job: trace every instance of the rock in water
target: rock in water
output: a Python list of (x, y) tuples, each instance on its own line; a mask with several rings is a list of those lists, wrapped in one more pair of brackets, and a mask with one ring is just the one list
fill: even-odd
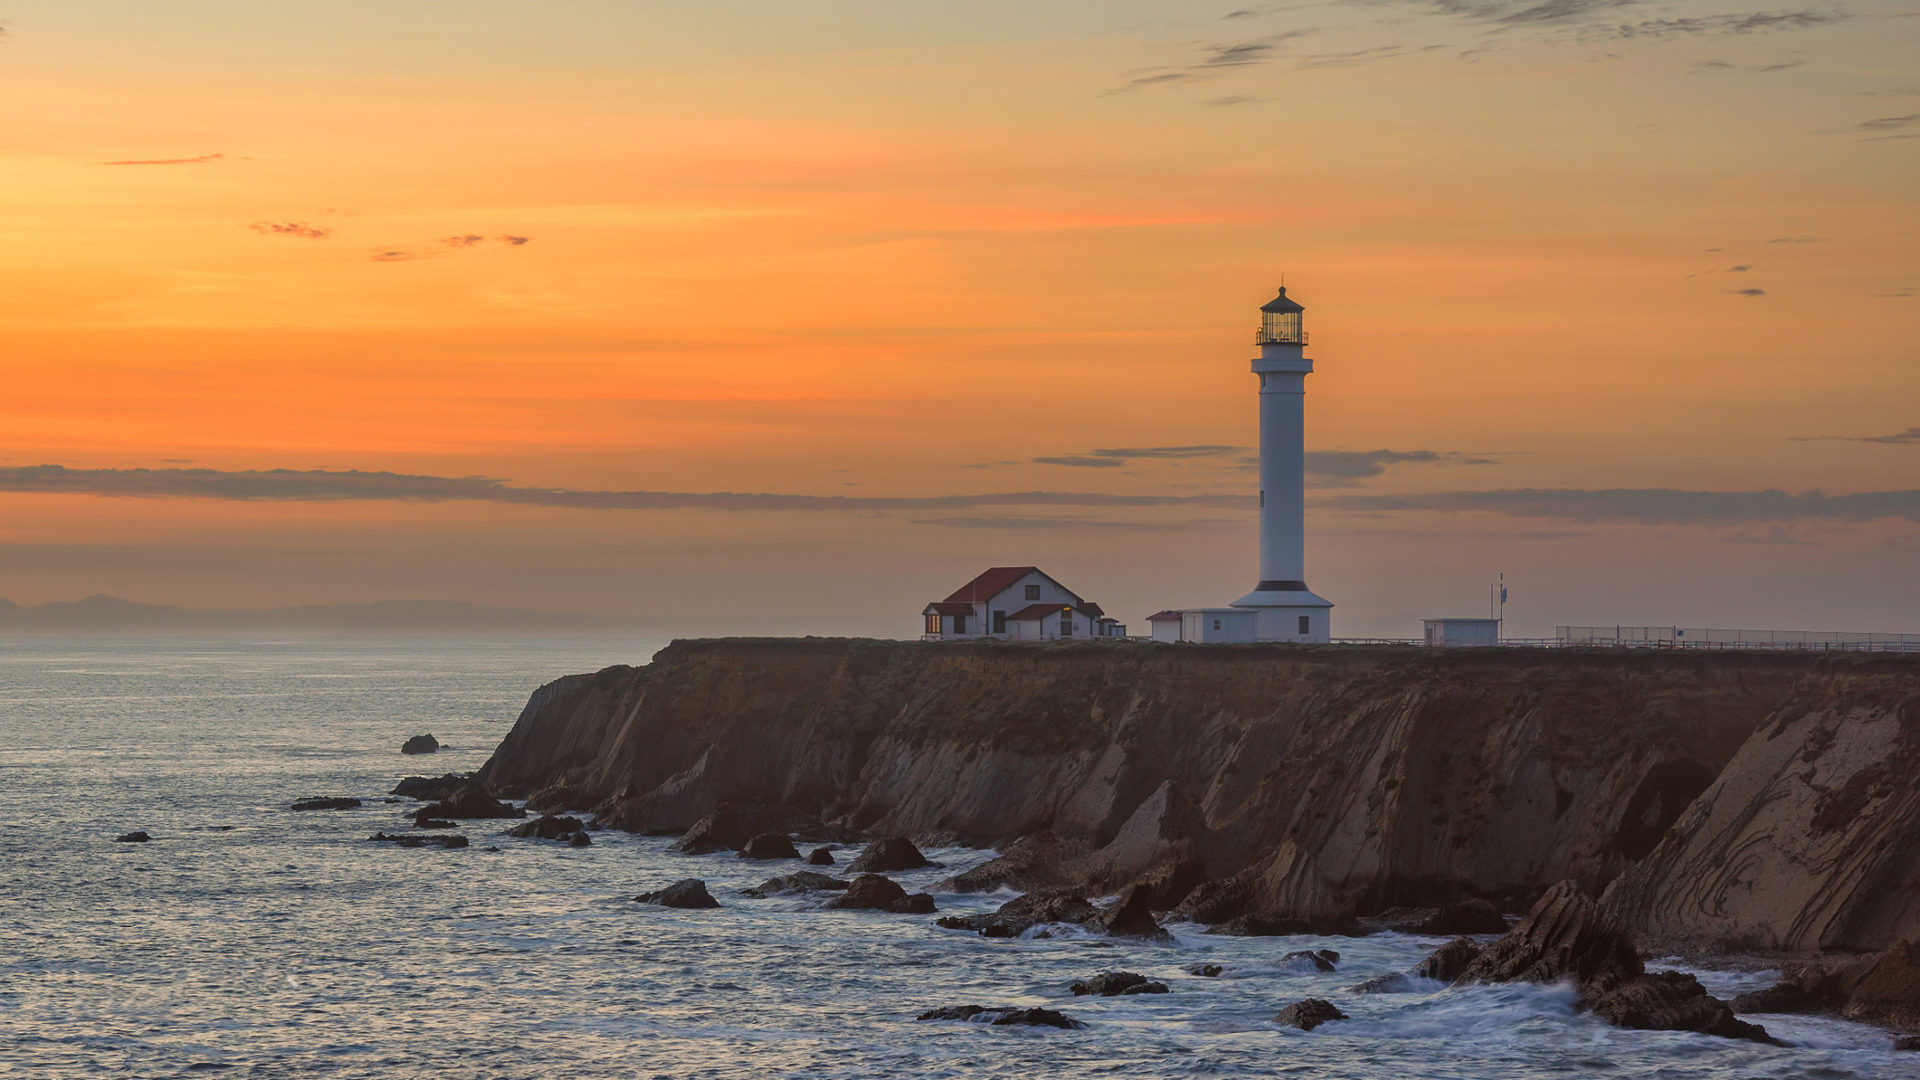
[(1109, 971), (1071, 984), (1070, 991), (1075, 996), (1097, 996), (1106, 997), (1139, 994), (1151, 994), (1168, 993), (1170, 989), (1163, 983), (1151, 980), (1137, 973), (1120, 971)]
[(311, 797), (293, 802), (290, 809), (297, 811), (335, 810), (361, 807), (362, 803), (360, 799), (352, 797)]
[(1920, 1029), (1920, 939), (1913, 939), (1894, 946), (1872, 962), (1854, 987), (1843, 1014), (1851, 1019), (1899, 1027), (1911, 1030)]
[(525, 811), (495, 799), (483, 786), (469, 781), (449, 795), (416, 811), (416, 820), (433, 819), (517, 818), (526, 816)]
[(699, 879), (684, 879), (662, 890), (642, 894), (634, 898), (637, 902), (655, 904), (662, 906), (687, 909), (708, 909), (721, 907), (707, 890), (704, 881)]
[(1505, 937), (1484, 949), (1456, 980), (1456, 985), (1520, 981), (1542, 983), (1570, 980), (1578, 987), (1581, 1005), (1617, 1026), (1658, 1030), (1685, 1030), (1762, 1042), (1774, 1042), (1763, 1028), (1737, 1020), (1728, 1005), (1706, 994), (1694, 977), (1671, 971), (1648, 975), (1632, 942), (1573, 881), (1557, 883), (1537, 901), (1526, 918)]
[(506, 835), (518, 838), (535, 838), (551, 840), (566, 840), (575, 835), (584, 835), (584, 823), (576, 818), (552, 815), (544, 815), (508, 829)]
[(132, 843), (142, 843), (151, 841), (151, 837), (146, 831), (134, 831), (119, 835), (115, 838), (115, 842)]
[(756, 888), (742, 891), (747, 895), (759, 897), (820, 891), (846, 891), (853, 885), (851, 881), (811, 871), (802, 871), (797, 873), (769, 879)]
[(745, 847), (750, 837), (732, 809), (721, 808), (699, 821), (671, 846), (671, 850), (685, 854), (706, 854), (722, 850), (738, 850)]
[(1202, 977), (1216, 977), (1222, 974), (1223, 968), (1220, 964), (1205, 963), (1189, 965), (1185, 970), (1190, 974)]
[(855, 874), (897, 872), (939, 865), (927, 860), (911, 841), (903, 837), (894, 837), (871, 842), (850, 865), (847, 872)]
[(409, 776), (399, 781), (389, 794), (425, 801), (443, 800), (460, 789), (474, 782), (469, 774), (449, 773), (438, 777)]
[(827, 909), (862, 910), (879, 910), (905, 914), (928, 914), (935, 910), (932, 898), (924, 893), (908, 895), (896, 882), (877, 874), (863, 874), (854, 878), (843, 894), (828, 901), (823, 907)]
[(1148, 888), (1135, 885), (1123, 890), (1115, 904), (1086, 921), (1085, 925), (1098, 929), (1110, 936), (1140, 937), (1163, 941), (1171, 936), (1157, 923), (1148, 907), (1152, 893)]
[(440, 749), (441, 745), (431, 733), (412, 736), (405, 740), (401, 748), (402, 753), (408, 755), (428, 754), (433, 753)]
[(740, 850), (739, 858), (759, 860), (796, 859), (800, 857), (789, 837), (783, 834), (761, 834), (751, 838)]
[(828, 848), (820, 847), (810, 852), (805, 860), (809, 865), (822, 866), (830, 866), (836, 863)]
[(1480, 955), (1483, 948), (1468, 937), (1460, 936), (1437, 949), (1416, 966), (1412, 973), (1417, 977), (1452, 983), (1459, 979)]
[(973, 930), (986, 938), (1017, 938), (1028, 930), (1046, 923), (1084, 924), (1100, 914), (1099, 909), (1077, 894), (1062, 890), (1046, 890), (1026, 894), (1009, 901), (994, 912), (986, 915), (943, 917), (937, 924), (945, 928)]
[(1643, 974), (1643, 964), (1629, 937), (1604, 920), (1595, 902), (1575, 883), (1567, 880), (1552, 887), (1535, 904), (1526, 919), (1503, 938), (1484, 949), (1455, 981), (1463, 984), (1519, 982), (1550, 983), (1569, 978), (1582, 987), (1591, 984), (1617, 985)]
[(981, 1022), (997, 1026), (1044, 1026), (1070, 1030), (1085, 1028), (1085, 1024), (1056, 1011), (1040, 1008), (1023, 1009), (1011, 1008), (988, 1008), (976, 1005), (961, 1005), (933, 1009), (919, 1015), (917, 1019), (921, 1021), (954, 1020)]
[(1731, 1007), (1708, 994), (1693, 975), (1668, 971), (1644, 974), (1596, 997), (1591, 1003), (1592, 1012), (1616, 1026), (1629, 1029), (1690, 1031), (1758, 1042), (1775, 1042), (1762, 1027), (1736, 1019)]
[(1393, 914), (1382, 919), (1388, 929), (1404, 933), (1428, 935), (1505, 934), (1509, 928), (1504, 918), (1493, 904), (1481, 898), (1470, 898), (1437, 907)]
[(1348, 1019), (1346, 1015), (1324, 999), (1308, 998), (1284, 1007), (1273, 1019), (1274, 1023), (1309, 1031), (1327, 1022)]

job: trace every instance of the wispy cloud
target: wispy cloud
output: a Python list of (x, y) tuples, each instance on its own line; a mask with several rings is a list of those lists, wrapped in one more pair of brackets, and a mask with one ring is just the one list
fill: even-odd
[(1806, 65), (1804, 59), (1797, 58), (1791, 60), (1762, 64), (1743, 65), (1720, 61), (1705, 61), (1697, 62), (1692, 66), (1697, 73), (1734, 73), (1767, 74), (1790, 70)]
[(370, 256), (371, 261), (382, 262), (392, 262), (412, 260), (415, 256), (411, 252), (404, 250), (390, 249), (377, 251)]
[(0, 468), (0, 491), (147, 498), (195, 498), (257, 502), (376, 501), (429, 502), (466, 501), (591, 510), (675, 510), (860, 512), (964, 510), (987, 507), (1107, 508), (1202, 505), (1246, 509), (1255, 503), (1251, 495), (1205, 494), (1123, 494), (1035, 491), (919, 496), (857, 496), (760, 493), (578, 490), (542, 487), (518, 487), (487, 477), (446, 477), (349, 470), (71, 469), (56, 465)]
[(254, 223), (249, 226), (253, 231), (266, 235), (280, 235), (306, 239), (325, 239), (331, 235), (332, 229), (303, 222), (275, 222), (263, 221)]
[(487, 238), (476, 233), (444, 238), (441, 243), (451, 247), (462, 248), (469, 248), (481, 243)]
[(1031, 459), (1032, 463), (1067, 467), (1090, 468), (1121, 468), (1127, 463), (1121, 458), (1087, 456), (1044, 456)]
[(1597, 523), (1604, 522), (1718, 526), (1760, 522), (1817, 521), (1854, 523), (1890, 519), (1920, 522), (1920, 489), (1833, 495), (1820, 492), (1789, 493), (1774, 489), (1758, 491), (1695, 491), (1672, 489), (1511, 489), (1410, 494), (1356, 494), (1325, 497), (1316, 504), (1346, 511), (1397, 512), (1490, 513), (1512, 517)]
[(511, 246), (522, 246), (530, 242), (531, 237), (525, 236), (519, 236), (508, 234), (501, 234), (496, 239)]
[[(105, 161), (100, 164), (112, 166), (157, 166), (203, 164), (223, 160), (225, 155), (220, 152), (192, 157), (152, 159), (132, 159)], [(0, 29), (0, 35), (5, 32)]]
[(1889, 434), (1866, 436), (1842, 436), (1836, 435), (1797, 437), (1789, 441), (1803, 442), (1808, 441), (1837, 441), (1895, 445), (1920, 445), (1920, 425)]
[(1767, 294), (1765, 290), (1760, 288), (1742, 288), (1744, 289), (1729, 290), (1729, 294), (1754, 298), (1766, 296)]
[(1775, 237), (1765, 242), (1769, 244), (1807, 244), (1821, 242), (1825, 238), (1810, 236)]
[[(1226, 72), (1268, 63), (1284, 55), (1287, 42), (1316, 33), (1313, 28), (1294, 28), (1256, 38), (1224, 43), (1200, 43), (1194, 46), (1198, 54), (1182, 63), (1140, 71), (1119, 85), (1103, 92), (1102, 96), (1175, 84), (1183, 84), (1215, 78)], [(1242, 19), (1258, 13), (1249, 12)]]
[(1477, 466), (1498, 464), (1494, 459), (1452, 452), (1439, 452), (1426, 450), (1400, 451), (1383, 449), (1370, 451), (1308, 451), (1305, 456), (1305, 470), (1309, 481), (1318, 487), (1342, 487), (1385, 474), (1392, 466), (1406, 464), (1440, 464)]

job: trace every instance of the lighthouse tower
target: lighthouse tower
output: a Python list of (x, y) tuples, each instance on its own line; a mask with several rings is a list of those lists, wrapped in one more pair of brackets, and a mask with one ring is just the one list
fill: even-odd
[(1309, 591), (1304, 579), (1304, 412), (1305, 376), (1313, 371), (1313, 362), (1303, 355), (1308, 338), (1302, 327), (1303, 308), (1281, 287), (1277, 296), (1261, 308), (1262, 320), (1255, 338), (1261, 354), (1251, 362), (1259, 381), (1260, 493), (1259, 581), (1254, 590), (1231, 605), (1256, 614), (1256, 639), (1263, 641), (1328, 642), (1330, 635), (1330, 602)]

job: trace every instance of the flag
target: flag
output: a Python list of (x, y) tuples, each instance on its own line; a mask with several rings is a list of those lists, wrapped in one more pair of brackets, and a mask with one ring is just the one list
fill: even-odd
[(1500, 602), (1503, 604), (1507, 602), (1507, 590), (1503, 585), (1500, 590)]

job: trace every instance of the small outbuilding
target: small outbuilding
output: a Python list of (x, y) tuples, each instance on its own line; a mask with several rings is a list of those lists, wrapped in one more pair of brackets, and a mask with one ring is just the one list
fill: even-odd
[(1423, 620), (1425, 645), (1436, 647), (1494, 646), (1499, 644), (1501, 620), (1493, 618), (1432, 618)]
[(1257, 611), (1253, 609), (1231, 608), (1184, 609), (1181, 613), (1180, 640), (1191, 643), (1251, 643), (1258, 640)]
[(1178, 643), (1181, 639), (1182, 612), (1168, 609), (1157, 612), (1147, 617), (1152, 641), (1164, 643)]

